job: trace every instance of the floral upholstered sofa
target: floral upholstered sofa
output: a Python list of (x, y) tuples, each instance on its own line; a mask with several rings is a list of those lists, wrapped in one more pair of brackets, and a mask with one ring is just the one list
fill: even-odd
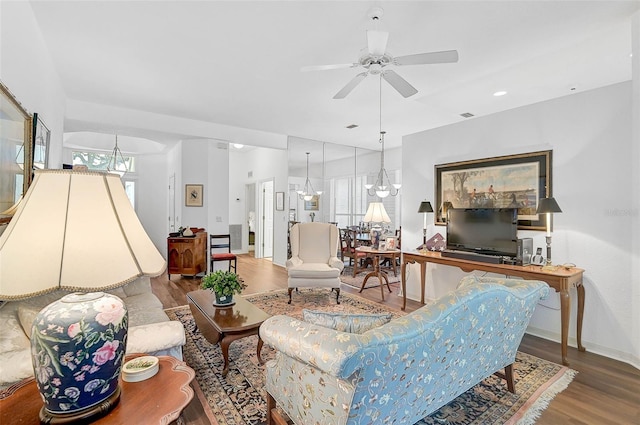
[[(113, 290), (106, 291), (121, 298), (127, 308), (129, 324), (126, 353), (145, 353), (155, 355), (169, 355), (182, 360), (182, 346), (186, 343), (184, 327), (180, 322), (170, 321), (157, 297), (152, 292), (149, 277), (141, 277), (127, 285)], [(41, 309), (68, 293), (63, 290), (20, 301), (10, 301), (0, 307), (0, 382), (0, 388), (4, 388), (16, 382), (33, 375), (29, 337), (33, 320)]]
[[(260, 334), (265, 343), (276, 349), (276, 358), (266, 364), (266, 384), (270, 424), (278, 419), (273, 408), (277, 405), (297, 424), (412, 424), (433, 412), (490, 375), (505, 369), (509, 386), (513, 392), (512, 368), (518, 347), (538, 301), (548, 294), (549, 288), (545, 282), (468, 276), (461, 280), (457, 289), (411, 313), (369, 330), (365, 326), (358, 326), (363, 333), (348, 333), (280, 315), (269, 318), (260, 328)], [(321, 321), (325, 324), (336, 322), (335, 318)], [(365, 319), (357, 317), (360, 325)]]

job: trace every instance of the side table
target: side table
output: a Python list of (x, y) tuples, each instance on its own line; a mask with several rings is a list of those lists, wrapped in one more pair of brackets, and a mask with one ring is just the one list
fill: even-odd
[[(167, 356), (159, 356), (159, 370), (156, 375), (146, 380), (138, 382), (130, 382), (120, 381), (121, 389), (120, 401), (108, 414), (92, 423), (97, 424), (157, 424), (164, 425), (176, 420), (184, 409), (193, 398), (194, 392), (189, 385), (195, 376), (195, 372), (183, 362), (173, 357)], [(43, 404), (34, 378), (28, 378), (0, 392), (0, 423), (4, 425), (15, 424), (40, 425), (39, 412)], [(143, 354), (126, 355), (126, 360), (130, 360)]]
[(400, 255), (401, 251), (397, 249), (385, 250), (377, 250), (370, 247), (358, 247), (355, 251), (374, 256), (373, 266), (374, 270), (366, 275), (361, 286), (360, 293), (365, 289), (365, 285), (369, 278), (375, 277), (379, 280), (381, 291), (382, 300), (384, 301), (384, 285), (385, 282), (390, 293), (392, 292), (389, 283), (387, 275), (385, 271), (381, 269), (380, 264), (381, 258), (386, 257), (390, 257), (391, 261), (395, 263), (396, 255)]

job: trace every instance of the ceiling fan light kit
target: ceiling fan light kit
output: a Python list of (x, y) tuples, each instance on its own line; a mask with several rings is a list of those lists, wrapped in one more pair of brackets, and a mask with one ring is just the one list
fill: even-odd
[[(446, 63), (455, 63), (459, 59), (457, 50), (452, 50), (422, 53), (395, 57), (386, 50), (389, 32), (377, 30), (366, 30), (367, 40), (367, 46), (364, 50), (365, 52), (356, 63), (313, 66), (302, 67), (302, 71), (325, 70), (362, 67), (366, 70), (358, 74), (347, 83), (333, 98), (342, 99), (355, 89), (367, 75), (379, 75), (405, 98), (412, 96), (419, 91), (397, 73), (386, 67), (399, 66)], [(383, 8), (375, 7), (369, 11), (368, 16), (376, 25), (383, 15)]]

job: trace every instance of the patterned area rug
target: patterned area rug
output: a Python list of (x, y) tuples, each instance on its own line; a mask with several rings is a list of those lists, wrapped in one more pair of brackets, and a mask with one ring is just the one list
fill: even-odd
[[(185, 361), (196, 371), (196, 379), (201, 389), (200, 402), (211, 409), (207, 414), (214, 425), (260, 425), (265, 423), (266, 411), (264, 384), (264, 368), (258, 363), (256, 353), (257, 336), (248, 337), (233, 342), (230, 347), (230, 367), (226, 378), (222, 376), (223, 360), (219, 345), (211, 345), (195, 329), (195, 325), (188, 305), (166, 311), (172, 320), (179, 320), (185, 325), (187, 340), (184, 350)], [(421, 425), (438, 425), (533, 424), (554, 396), (565, 388), (571, 381), (576, 372), (560, 365), (519, 352), (514, 367), (517, 394), (508, 393), (505, 381), (493, 376), (488, 378), (417, 424)], [(288, 305), (287, 290), (281, 290), (260, 294), (245, 296), (248, 300), (270, 314), (284, 314), (301, 319), (303, 308), (333, 311), (378, 313), (389, 312), (386, 307), (350, 294), (341, 294), (341, 305), (335, 305), (335, 297), (326, 290), (304, 289), (294, 295), (292, 304)], [(265, 362), (274, 357), (273, 349), (265, 345), (262, 351), (262, 357)], [(394, 318), (405, 313), (393, 311)]]
[[(352, 276), (353, 270), (353, 266), (345, 266), (345, 267), (340, 277), (342, 283), (358, 289), (360, 289), (366, 275), (373, 270), (371, 267), (359, 271), (355, 278)], [(400, 268), (398, 265), (395, 277), (392, 270), (383, 269), (387, 272), (387, 276), (390, 284), (399, 283), (401, 279), (400, 274)], [(378, 278), (373, 276), (366, 283), (365, 289), (377, 287), (380, 285)]]

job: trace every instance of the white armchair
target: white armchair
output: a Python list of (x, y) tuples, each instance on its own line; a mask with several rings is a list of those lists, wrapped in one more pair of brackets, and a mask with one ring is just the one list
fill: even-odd
[(339, 277), (345, 264), (337, 257), (339, 242), (339, 230), (334, 224), (312, 222), (310, 223), (299, 223), (293, 226), (290, 231), (291, 257), (287, 261), (289, 304), (291, 303), (292, 290), (301, 287), (324, 287), (336, 289), (336, 300), (339, 305), (340, 283)]

